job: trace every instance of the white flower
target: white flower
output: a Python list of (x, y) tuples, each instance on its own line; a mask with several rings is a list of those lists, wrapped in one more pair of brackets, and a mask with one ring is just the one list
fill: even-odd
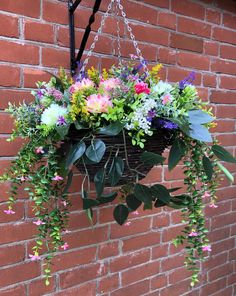
[(57, 122), (59, 117), (64, 117), (68, 112), (68, 110), (64, 107), (62, 107), (54, 103), (53, 103), (46, 109), (44, 111), (41, 116), (41, 123), (51, 127), (55, 125), (56, 125)]
[(153, 88), (152, 86), (152, 91), (160, 95), (163, 94), (170, 93), (173, 88), (172, 85), (168, 84), (170, 83), (163, 82), (161, 79)]

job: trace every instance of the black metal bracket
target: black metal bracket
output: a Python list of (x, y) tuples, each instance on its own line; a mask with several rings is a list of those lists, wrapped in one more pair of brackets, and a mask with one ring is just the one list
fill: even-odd
[(84, 36), (83, 36), (77, 56), (76, 57), (75, 48), (75, 30), (74, 15), (77, 8), (82, 0), (78, 0), (72, 1), (74, 0), (68, 0), (69, 21), (70, 44), (70, 58), (71, 74), (73, 77), (76, 73), (76, 69), (80, 61), (84, 51), (89, 35), (91, 31), (91, 25), (94, 23), (95, 19), (95, 15), (99, 9), (102, 0), (95, 0), (95, 2), (92, 13), (89, 19), (89, 22), (85, 30)]

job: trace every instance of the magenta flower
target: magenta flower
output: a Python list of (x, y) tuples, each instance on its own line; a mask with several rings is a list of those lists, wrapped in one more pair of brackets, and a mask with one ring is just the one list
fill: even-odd
[(206, 246), (202, 246), (202, 251), (207, 251), (211, 252), (212, 250), (210, 245), (204, 245)]
[(137, 83), (134, 87), (135, 87), (135, 92), (138, 94), (144, 93), (148, 94), (150, 93), (150, 89), (148, 88), (148, 84), (143, 82), (141, 82)]
[(198, 233), (194, 231), (191, 231), (191, 234), (190, 232), (188, 236), (191, 237), (197, 237), (198, 235)]
[(38, 253), (33, 254), (35, 255), (30, 254), (29, 256), (31, 259), (31, 261), (36, 261), (41, 259), (41, 258)]
[(214, 205), (216, 204), (212, 202), (209, 206), (211, 208), (218, 208), (218, 205)]
[(202, 195), (202, 198), (207, 198), (211, 196), (207, 191)]
[(132, 215), (137, 216), (139, 215), (139, 212), (138, 211), (134, 211), (133, 213), (132, 211)]
[(68, 249), (69, 247), (68, 243), (63, 243), (65, 244), (60, 247), (64, 250), (64, 251)]
[(45, 153), (42, 146), (38, 147), (37, 147), (35, 151), (37, 155), (38, 154), (44, 154)]
[(53, 178), (52, 179), (52, 180), (57, 181), (62, 181), (63, 179), (64, 178), (58, 175), (57, 175)]
[(64, 116), (59, 116), (57, 121), (57, 125), (62, 126), (62, 125), (66, 125), (66, 121)]
[(8, 215), (10, 215), (15, 214), (15, 210), (14, 212), (13, 210), (9, 208), (8, 210), (4, 210), (4, 213)]
[(172, 96), (169, 94), (164, 95), (161, 99), (162, 99), (162, 104), (165, 105), (168, 103), (172, 102), (173, 100)]
[(93, 94), (88, 97), (86, 101), (86, 104), (88, 112), (93, 113), (107, 113), (109, 107), (113, 107), (112, 103), (109, 96), (105, 95), (97, 94)]
[(131, 225), (131, 221), (127, 221), (124, 225), (126, 227), (130, 226)]
[(58, 101), (62, 100), (63, 96), (62, 92), (61, 92), (58, 90), (54, 88), (50, 88), (49, 90), (48, 88), (48, 94), (52, 96)]
[(43, 225), (46, 223), (44, 222), (39, 219), (36, 221), (32, 223), (36, 225), (38, 226)]

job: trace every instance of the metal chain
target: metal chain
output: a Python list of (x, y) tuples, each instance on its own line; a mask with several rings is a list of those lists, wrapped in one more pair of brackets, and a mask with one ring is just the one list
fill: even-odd
[(122, 64), (121, 55), (121, 44), (120, 29), (119, 11), (119, 4), (117, 0), (116, 6), (116, 10), (117, 26), (117, 44), (118, 56), (118, 60), (119, 64)]

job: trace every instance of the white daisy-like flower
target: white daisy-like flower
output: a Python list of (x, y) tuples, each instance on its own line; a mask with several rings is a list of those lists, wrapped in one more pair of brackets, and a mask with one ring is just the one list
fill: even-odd
[(165, 82), (164, 83), (161, 79), (156, 85), (152, 87), (152, 91), (160, 95), (163, 94), (170, 93), (173, 88), (171, 84)]
[(44, 111), (41, 116), (41, 123), (46, 125), (50, 127), (51, 127), (57, 124), (58, 119), (67, 115), (68, 111), (65, 107), (60, 106), (54, 103), (53, 103), (46, 109)]

